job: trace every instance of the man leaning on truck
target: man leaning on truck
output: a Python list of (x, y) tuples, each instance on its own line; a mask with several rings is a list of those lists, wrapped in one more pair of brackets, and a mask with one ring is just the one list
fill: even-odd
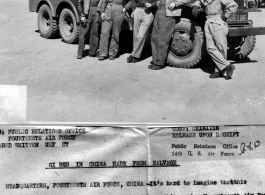
[(81, 21), (79, 37), (78, 56), (77, 57), (78, 59), (82, 59), (83, 55), (83, 51), (85, 47), (85, 43), (88, 35), (89, 35), (89, 55), (90, 57), (94, 57), (97, 55), (97, 51), (99, 42), (99, 31), (98, 33), (100, 19), (99, 21), (99, 12), (97, 12), (97, 8), (99, 3), (99, 0), (78, 0), (78, 8), (81, 19)]
[(157, 2), (158, 10), (156, 13), (154, 22), (153, 27), (152, 35), (151, 39), (152, 55), (153, 58), (150, 65), (147, 67), (152, 70), (157, 70), (162, 69), (166, 67), (166, 63), (168, 52), (169, 44), (172, 37), (173, 31), (174, 33), (176, 18), (173, 17), (180, 17), (182, 11), (181, 6), (191, 2), (191, 0), (160, 0)]
[(227, 57), (227, 42), (228, 26), (226, 22), (232, 13), (236, 13), (238, 5), (232, 0), (196, 0), (193, 5), (192, 14), (196, 18), (198, 14), (198, 7), (204, 7), (207, 15), (207, 20), (205, 24), (205, 31), (207, 51), (216, 65), (215, 72), (209, 76), (211, 78), (224, 77), (224, 72), (226, 72), (225, 80), (230, 79), (236, 66), (230, 64), (226, 59)]

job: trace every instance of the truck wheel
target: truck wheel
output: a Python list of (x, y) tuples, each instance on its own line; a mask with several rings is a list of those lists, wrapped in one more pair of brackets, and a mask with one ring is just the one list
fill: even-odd
[(228, 37), (228, 41), (227, 39), (228, 45), (228, 59), (233, 60), (240, 60), (246, 57), (251, 53), (254, 48), (256, 40), (256, 37), (254, 36), (248, 36), (244, 37)]
[(60, 33), (63, 40), (66, 43), (72, 44), (73, 43), (77, 43), (79, 35), (79, 27), (77, 24), (76, 18), (71, 10), (67, 8), (63, 9), (60, 15), (59, 24)]
[(175, 30), (171, 44), (170, 49), (168, 56), (168, 63), (173, 66), (175, 67), (184, 68), (189, 68), (194, 66), (200, 62), (203, 58), (205, 56), (206, 50), (204, 38), (204, 35), (200, 26), (194, 22), (189, 20), (185, 18), (181, 18), (176, 24), (175, 26)]
[(50, 8), (45, 4), (41, 6), (38, 13), (38, 28), (40, 33), (42, 37), (47, 38), (47, 39), (52, 38), (58, 35), (58, 22), (52, 18), (52, 14)]

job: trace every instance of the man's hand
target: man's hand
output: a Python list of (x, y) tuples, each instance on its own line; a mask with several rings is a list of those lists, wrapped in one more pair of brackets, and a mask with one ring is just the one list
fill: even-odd
[(145, 4), (145, 8), (150, 8), (152, 5), (151, 4), (146, 2)]
[(106, 19), (106, 14), (104, 13), (101, 14), (101, 19), (104, 20)]
[(122, 13), (125, 13), (126, 12), (126, 8), (123, 8)]
[(198, 7), (197, 6), (193, 6), (192, 9), (192, 16), (194, 17), (198, 17), (199, 11)]
[(134, 12), (132, 12), (131, 17), (132, 18), (134, 18)]
[(176, 4), (174, 2), (170, 3), (170, 5), (168, 7), (170, 11), (171, 9), (171, 12), (174, 8), (175, 6), (176, 8)]
[(221, 16), (222, 20), (226, 22), (227, 20), (227, 16), (226, 18), (225, 14), (221, 14)]
[(157, 4), (158, 7), (161, 3), (161, 1), (158, 1)]
[(86, 18), (84, 17), (85, 16), (81, 17), (81, 22), (84, 23), (86, 22)]

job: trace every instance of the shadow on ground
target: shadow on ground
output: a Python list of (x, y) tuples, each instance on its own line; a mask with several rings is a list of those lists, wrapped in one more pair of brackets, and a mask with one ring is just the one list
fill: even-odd
[[(201, 62), (197, 65), (191, 68), (194, 69), (200, 68), (202, 71), (207, 73), (210, 74), (214, 73), (215, 69), (215, 65), (213, 61), (209, 55), (207, 54)], [(256, 60), (252, 60), (248, 57), (245, 58), (237, 61), (231, 62), (231, 64), (237, 64), (250, 63), (254, 63), (258, 62)]]

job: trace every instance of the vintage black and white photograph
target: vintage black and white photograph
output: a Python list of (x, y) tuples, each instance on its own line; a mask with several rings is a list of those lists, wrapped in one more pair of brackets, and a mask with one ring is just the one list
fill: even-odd
[(265, 8), (265, 0), (0, 0), (0, 7), (0, 120), (9, 123), (13, 121), (33, 123), (38, 122), (65, 122), (148, 123), (182, 123), (259, 124), (264, 123), (265, 113)]

